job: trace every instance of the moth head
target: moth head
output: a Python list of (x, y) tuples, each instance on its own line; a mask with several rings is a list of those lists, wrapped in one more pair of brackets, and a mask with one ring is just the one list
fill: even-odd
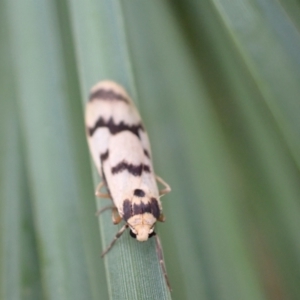
[(147, 241), (149, 237), (153, 236), (154, 234), (154, 225), (156, 221), (156, 218), (150, 213), (146, 213), (142, 214), (136, 215), (128, 219), (128, 224), (130, 228), (130, 232), (131, 236), (135, 238), (139, 241)]

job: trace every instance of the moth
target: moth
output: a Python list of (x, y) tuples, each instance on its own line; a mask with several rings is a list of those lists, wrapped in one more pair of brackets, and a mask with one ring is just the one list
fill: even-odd
[[(114, 244), (128, 227), (131, 236), (141, 242), (147, 241), (150, 237), (155, 236), (157, 253), (168, 287), (170, 287), (163, 258), (161, 243), (154, 230), (157, 221), (164, 222), (165, 218), (162, 211), (161, 197), (171, 191), (170, 186), (161, 178), (155, 174), (151, 158), (152, 156), (148, 136), (138, 111), (133, 102), (123, 87), (112, 81), (106, 81), (98, 82), (91, 90), (86, 107), (85, 119), (87, 139), (91, 155), (102, 180), (97, 187), (95, 194), (99, 197), (112, 199), (113, 205), (100, 210), (98, 214), (107, 209), (112, 209), (112, 219), (114, 224), (119, 224), (122, 220), (126, 223), (118, 232), (108, 247), (102, 254), (103, 256), (112, 248)], [(158, 189), (157, 181), (165, 187), (161, 190)], [(108, 193), (102, 191), (104, 185)]]

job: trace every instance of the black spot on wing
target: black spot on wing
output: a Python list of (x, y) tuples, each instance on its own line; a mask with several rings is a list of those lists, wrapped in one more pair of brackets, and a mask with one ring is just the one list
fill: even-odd
[(160, 212), (160, 211), (157, 199), (155, 198), (151, 198), (151, 203), (150, 201), (151, 208), (151, 212), (153, 216), (157, 219), (159, 218)]
[(94, 126), (90, 128), (86, 128), (89, 136), (93, 136), (93, 135), (98, 128), (104, 127), (108, 128), (111, 134), (116, 134), (123, 131), (129, 131), (131, 132), (139, 138), (140, 138), (139, 134), (139, 130), (140, 130), (144, 131), (144, 127), (141, 123), (132, 125), (129, 125), (123, 122), (123, 121), (118, 124), (115, 124), (113, 119), (111, 118), (107, 121), (105, 121), (101, 116), (96, 122)]
[(117, 174), (126, 170), (131, 174), (134, 176), (141, 176), (141, 175), (143, 171), (146, 172), (150, 173), (150, 167), (147, 165), (142, 164), (138, 165), (134, 165), (126, 162), (127, 161), (122, 161), (111, 169), (112, 174)]
[(132, 215), (132, 207), (131, 202), (127, 199), (126, 199), (123, 204), (123, 218), (127, 223), (127, 221)]
[(127, 103), (129, 103), (129, 101), (124, 95), (116, 93), (114, 90), (108, 89), (109, 90), (101, 88), (100, 89), (95, 91), (90, 94), (89, 99), (91, 101), (97, 100), (116, 101), (121, 101)]
[(143, 190), (139, 189), (135, 189), (134, 191), (134, 195), (138, 197), (144, 197), (145, 196), (145, 192)]

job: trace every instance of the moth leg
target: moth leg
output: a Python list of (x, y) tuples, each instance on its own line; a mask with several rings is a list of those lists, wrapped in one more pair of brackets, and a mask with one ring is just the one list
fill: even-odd
[(160, 265), (165, 279), (167, 285), (170, 291), (172, 291), (170, 283), (168, 277), (164, 260), (163, 255), (162, 246), (159, 238), (157, 234), (155, 236), (156, 246), (156, 250)]
[(112, 212), (112, 218), (113, 224), (119, 224), (121, 222), (122, 218), (119, 214), (117, 208), (115, 207), (113, 207)]
[[(114, 215), (117, 215), (114, 212), (115, 210), (117, 213), (117, 210), (115, 206), (113, 205), (111, 206), (107, 206), (103, 208), (98, 210), (95, 215), (98, 216), (103, 212), (107, 210), (112, 209), (113, 210), (113, 218), (112, 216), (113, 222), (114, 224), (118, 224), (120, 221), (117, 220), (120, 220), (116, 217), (114, 217)], [(111, 196), (107, 193), (108, 194), (101, 193), (101, 188), (105, 185), (103, 181), (101, 181), (98, 185), (96, 189), (95, 195), (98, 197), (103, 198), (108, 198), (112, 200)], [(121, 220), (123, 218), (119, 219)]]
[(104, 185), (105, 185), (103, 181), (101, 181), (96, 188), (95, 195), (100, 198), (111, 198), (109, 194), (107, 193), (103, 193), (100, 191)]
[(125, 224), (117, 233), (116, 235), (108, 247), (102, 252), (101, 257), (102, 257), (111, 250), (111, 249), (119, 237), (121, 237), (121, 236), (128, 227), (128, 224)]
[(159, 191), (159, 195), (162, 196), (170, 192), (171, 191), (171, 187), (160, 177), (156, 175), (155, 176), (156, 180), (160, 183), (165, 187), (164, 189)]
[(112, 220), (113, 224), (119, 224), (122, 219), (122, 218), (119, 214), (117, 208), (114, 206), (107, 206), (97, 211), (95, 215), (98, 216), (103, 212), (107, 210), (112, 210)]
[(97, 216), (98, 216), (105, 211), (110, 209), (114, 209), (116, 207), (114, 206), (107, 206), (105, 207), (100, 209), (94, 214)]
[(161, 222), (165, 222), (165, 218), (166, 219), (163, 213), (161, 213), (158, 218), (157, 220)]

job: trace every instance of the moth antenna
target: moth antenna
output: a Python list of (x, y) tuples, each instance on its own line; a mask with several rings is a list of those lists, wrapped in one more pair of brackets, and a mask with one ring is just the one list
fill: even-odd
[(155, 237), (156, 245), (156, 250), (159, 260), (164, 277), (169, 290), (171, 292), (172, 290), (168, 277), (164, 260), (163, 255), (162, 247), (159, 236), (156, 233)]
[(101, 257), (102, 257), (109, 252), (117, 240), (117, 239), (121, 237), (121, 236), (128, 227), (128, 224), (125, 224), (117, 233), (116, 235), (108, 247), (102, 252)]

